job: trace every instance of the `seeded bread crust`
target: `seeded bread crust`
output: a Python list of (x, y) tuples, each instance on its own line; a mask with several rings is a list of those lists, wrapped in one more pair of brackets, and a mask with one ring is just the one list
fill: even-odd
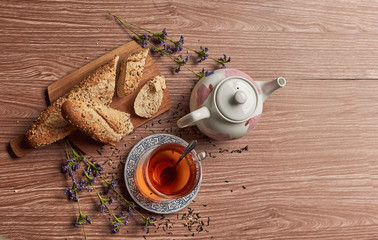
[(65, 120), (95, 140), (108, 145), (114, 145), (127, 135), (133, 131), (133, 126), (130, 120), (130, 114), (116, 110), (94, 101), (66, 100), (62, 106), (62, 114)]
[(144, 118), (149, 118), (153, 116), (157, 112), (161, 105), (164, 94), (164, 89), (166, 88), (165, 79), (163, 75), (158, 75), (153, 78), (146, 83), (141, 89), (138, 94), (134, 102), (134, 110), (137, 115)]
[(59, 98), (43, 111), (39, 115), (30, 127), (26, 133), (26, 142), (32, 147), (36, 148), (51, 144), (67, 136), (75, 130), (76, 128), (72, 126), (67, 122), (64, 119), (61, 114), (61, 107), (64, 102), (69, 99), (73, 100), (78, 99), (91, 99), (102, 102), (104, 105), (109, 106), (112, 100), (114, 94), (115, 84), (116, 68), (119, 57), (115, 56), (111, 61), (99, 68), (94, 72), (76, 85), (65, 95)]
[(123, 97), (128, 95), (135, 91), (139, 84), (143, 74), (146, 59), (148, 55), (149, 49), (147, 48), (135, 53), (130, 55), (121, 62), (120, 67), (120, 73), (117, 82), (116, 92), (118, 97)]

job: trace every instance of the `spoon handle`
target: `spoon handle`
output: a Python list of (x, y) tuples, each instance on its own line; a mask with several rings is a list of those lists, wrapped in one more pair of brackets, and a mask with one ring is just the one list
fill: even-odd
[(177, 166), (181, 160), (185, 158), (186, 156), (187, 155), (195, 148), (197, 144), (197, 140), (192, 140), (188, 145), (186, 149), (185, 149), (183, 153), (177, 162), (176, 162), (175, 166)]

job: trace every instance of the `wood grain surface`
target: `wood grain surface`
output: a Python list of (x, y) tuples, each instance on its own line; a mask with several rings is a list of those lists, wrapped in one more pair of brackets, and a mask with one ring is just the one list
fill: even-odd
[[(67, 200), (63, 191), (72, 184), (69, 178), (61, 173), (61, 167), (65, 162), (64, 142), (59, 142), (33, 152), (21, 159), (14, 159), (9, 152), (9, 140), (24, 133), (37, 115), (46, 107), (47, 86), (130, 40), (132, 35), (106, 13), (110, 11), (156, 32), (166, 27), (169, 37), (178, 40), (181, 34), (185, 36), (185, 45), (197, 49), (201, 46), (208, 47), (210, 55), (219, 58), (224, 53), (233, 58), (228, 68), (237, 68), (249, 74), (256, 80), (270, 80), (283, 75), (287, 80), (287, 85), (273, 94), (264, 104), (264, 112), (257, 127), (248, 135), (238, 140), (227, 142), (210, 141), (194, 127), (181, 130), (176, 127), (176, 121), (188, 111), (190, 92), (197, 80), (193, 74), (184, 70), (178, 74), (171, 73), (175, 66), (169, 58), (157, 56), (153, 58), (161, 73), (166, 76), (172, 103), (171, 110), (136, 129), (134, 134), (127, 137), (115, 148), (105, 147), (89, 156), (93, 160), (104, 164), (107, 178), (119, 177), (119, 190), (129, 198), (123, 182), (123, 164), (132, 147), (141, 139), (153, 133), (170, 133), (188, 140), (195, 139), (199, 141), (198, 151), (208, 151), (210, 157), (203, 161), (203, 182), (195, 201), (177, 213), (161, 216), (141, 210), (144, 215), (157, 217), (158, 228), (150, 227), (148, 233), (142, 231), (142, 220), (136, 216), (131, 217), (129, 225), (122, 227), (120, 233), (112, 234), (108, 215), (99, 213), (99, 202), (94, 192), (80, 193), (80, 202), (83, 212), (92, 217), (93, 223), (85, 227), (89, 239), (328, 239), (378, 239), (378, 123), (378, 76), (378, 1), (363, 1), (327, 0), (314, 2), (289, 0), (277, 1), (160, 1), (123, 1), (119, 0), (99, 1), (52, 1), (2, 0), (0, 4), (0, 123), (0, 219), (0, 236), (7, 239), (84, 239), (82, 229), (72, 226), (78, 214), (77, 204)], [(209, 70), (219, 66), (207, 60), (199, 65), (194, 55), (187, 64), (198, 72), (203, 68)], [(185, 224), (190, 223), (187, 217), (192, 210), (204, 223), (202, 232), (197, 232), (198, 223), (193, 223), (192, 232)], [(111, 207), (117, 214), (125, 205), (117, 200)], [(95, 186), (101, 188), (99, 181)]]

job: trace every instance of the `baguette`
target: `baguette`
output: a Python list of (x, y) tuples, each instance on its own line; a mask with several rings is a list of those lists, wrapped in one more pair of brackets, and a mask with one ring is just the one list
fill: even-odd
[(39, 115), (26, 132), (26, 141), (30, 147), (36, 148), (44, 146), (55, 142), (67, 136), (76, 129), (67, 122), (66, 122), (61, 114), (61, 107), (66, 100), (83, 100), (88, 99), (102, 102), (104, 105), (109, 106), (112, 100), (114, 94), (115, 84), (116, 68), (119, 57), (115, 56), (112, 60), (99, 68), (86, 78), (73, 87), (68, 93), (59, 98), (43, 111)]
[(116, 110), (96, 102), (71, 100), (66, 100), (62, 106), (62, 115), (65, 120), (77, 128), (97, 141), (109, 145), (114, 145), (133, 130), (133, 126), (130, 120), (130, 114)]
[(147, 48), (135, 53), (130, 55), (121, 62), (120, 67), (120, 73), (117, 82), (116, 92), (118, 97), (123, 97), (128, 95), (135, 91), (139, 84), (143, 74), (146, 59), (148, 55), (149, 49)]
[(163, 75), (158, 75), (153, 78), (146, 83), (141, 89), (138, 94), (134, 102), (134, 110), (137, 115), (144, 118), (149, 118), (153, 116), (157, 112), (161, 105), (164, 94), (164, 89), (166, 88), (165, 79)]

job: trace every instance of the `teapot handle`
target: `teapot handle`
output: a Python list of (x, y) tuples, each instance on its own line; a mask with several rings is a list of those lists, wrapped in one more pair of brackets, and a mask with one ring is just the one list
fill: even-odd
[(210, 112), (208, 108), (204, 106), (184, 116), (177, 121), (177, 124), (179, 128), (182, 128), (190, 126), (195, 125), (196, 122), (203, 119), (211, 117), (210, 116)]

